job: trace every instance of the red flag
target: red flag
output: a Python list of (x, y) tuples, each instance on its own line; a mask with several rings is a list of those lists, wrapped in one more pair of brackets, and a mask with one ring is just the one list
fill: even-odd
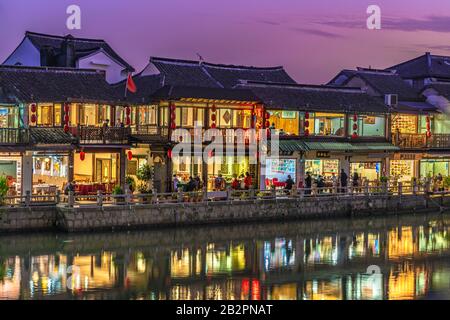
[(133, 93), (135, 93), (137, 92), (137, 88), (135, 83), (133, 79), (131, 74), (128, 75), (127, 84), (127, 90)]

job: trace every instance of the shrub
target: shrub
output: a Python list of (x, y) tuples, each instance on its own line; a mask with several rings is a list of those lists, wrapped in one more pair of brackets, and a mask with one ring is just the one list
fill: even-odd
[(0, 204), (3, 205), (5, 200), (6, 195), (7, 196), (9, 189), (8, 183), (6, 177), (0, 177)]
[(147, 164), (145, 164), (138, 169), (137, 176), (140, 182), (138, 189), (140, 193), (147, 194), (151, 192), (150, 187), (150, 182), (152, 178), (153, 174), (151, 167)]
[(131, 176), (127, 176), (126, 179), (126, 184), (129, 185), (130, 191), (133, 192), (136, 190), (136, 183), (135, 179)]
[(115, 186), (112, 192), (113, 195), (124, 195), (124, 193), (123, 189), (119, 186)]

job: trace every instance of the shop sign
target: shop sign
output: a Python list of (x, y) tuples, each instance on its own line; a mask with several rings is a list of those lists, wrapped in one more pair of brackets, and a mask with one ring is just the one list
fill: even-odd
[(282, 111), (282, 119), (296, 119), (296, 111)]
[(399, 154), (395, 154), (395, 157), (393, 157), (397, 160), (420, 160), (421, 158), (422, 157), (418, 154), (410, 153), (403, 153)]
[(317, 158), (330, 158), (330, 152), (328, 151), (318, 151), (316, 155)]

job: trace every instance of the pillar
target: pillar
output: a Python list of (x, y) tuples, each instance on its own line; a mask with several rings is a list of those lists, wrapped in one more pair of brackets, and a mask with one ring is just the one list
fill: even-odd
[(68, 182), (74, 181), (74, 157), (75, 151), (73, 150), (69, 152), (68, 159)]
[(384, 163), (384, 171), (383, 175), (386, 176), (390, 176), (390, 158), (388, 155), (386, 158), (385, 156)]
[(27, 151), (23, 154), (22, 159), (22, 196), (24, 196), (28, 190), (31, 194), (32, 193), (33, 177), (33, 160), (32, 153), (31, 151)]
[(126, 178), (126, 167), (127, 161), (125, 153), (125, 150), (120, 150), (119, 157), (120, 166), (119, 167), (120, 173), (119, 178), (120, 176), (119, 182), (123, 189), (125, 190)]
[[(350, 181), (351, 174), (350, 169), (350, 156), (346, 156), (340, 159), (340, 171), (343, 170), (348, 176)], [(340, 175), (340, 172), (337, 174)]]
[(298, 167), (296, 175), (296, 180), (297, 186), (300, 185), (300, 181), (301, 183), (301, 185), (304, 186), (304, 181), (306, 172), (305, 171), (305, 163), (304, 154), (300, 154), (298, 157), (299, 161), (298, 162)]

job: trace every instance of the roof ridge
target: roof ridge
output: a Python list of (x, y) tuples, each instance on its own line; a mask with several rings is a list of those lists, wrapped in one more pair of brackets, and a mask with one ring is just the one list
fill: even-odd
[(246, 81), (241, 83), (241, 85), (249, 85), (253, 84), (257, 85), (277, 87), (286, 87), (310, 89), (334, 90), (337, 91), (349, 91), (361, 93), (365, 93), (361, 88), (357, 87), (334, 86), (325, 85), (303, 84), (298, 84), (300, 83), (295, 84), (285, 83), (273, 82), (251, 81)]
[(105, 71), (103, 70), (92, 69), (80, 68), (70, 68), (60, 67), (34, 66), (12, 65), (0, 65), (0, 70), (2, 69), (6, 70), (7, 69), (13, 69), (27, 71), (67, 71), (73, 73), (90, 73), (94, 74), (101, 73), (105, 73)]
[(100, 42), (105, 43), (107, 42), (103, 39), (82, 38), (78, 37), (74, 37), (73, 35), (69, 34), (65, 36), (54, 35), (27, 31), (25, 33), (26, 36), (33, 36), (49, 38), (54, 39), (64, 40), (70, 37), (71, 37), (71, 40), (76, 41), (95, 42)]

